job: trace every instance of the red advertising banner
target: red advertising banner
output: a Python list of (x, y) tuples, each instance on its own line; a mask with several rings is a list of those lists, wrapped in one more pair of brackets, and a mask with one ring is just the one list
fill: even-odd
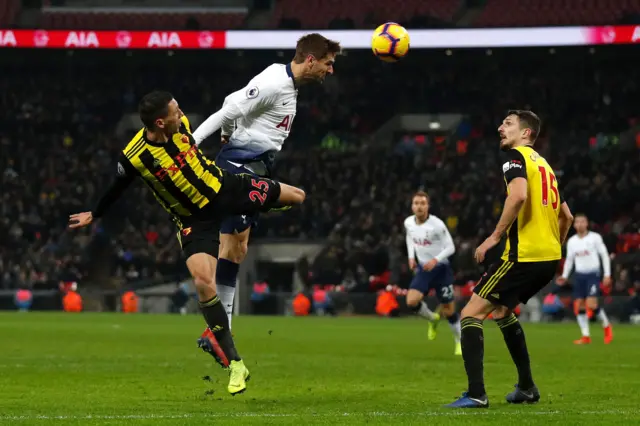
[(226, 45), (226, 35), (224, 31), (81, 31), (59, 30), (0, 30), (0, 47), (49, 48), (71, 48), (106, 49), (223, 49)]
[[(126, 31), (24, 30), (0, 30), (0, 48), (33, 48), (104, 49), (294, 49), (297, 40), (306, 31), (235, 31)], [(600, 26), (598, 27), (546, 27), (524, 28), (458, 29), (427, 30), (409, 29), (412, 49), (449, 48), (479, 48), (553, 46), (599, 45), (612, 44), (632, 44), (640, 42), (640, 26)], [(322, 33), (330, 38), (337, 40), (347, 49), (370, 49), (371, 31), (365, 30), (327, 30)]]

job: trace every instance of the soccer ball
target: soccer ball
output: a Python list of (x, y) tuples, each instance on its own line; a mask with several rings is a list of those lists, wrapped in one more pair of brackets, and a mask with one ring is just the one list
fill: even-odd
[(379, 26), (374, 32), (371, 43), (373, 52), (380, 60), (387, 62), (396, 62), (405, 56), (408, 52), (410, 44), (410, 40), (409, 35), (405, 28), (396, 23), (389, 22)]

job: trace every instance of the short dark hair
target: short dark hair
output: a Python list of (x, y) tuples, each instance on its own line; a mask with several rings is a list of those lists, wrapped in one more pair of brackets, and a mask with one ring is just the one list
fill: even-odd
[(583, 217), (588, 220), (588, 218), (586, 214), (581, 212), (582, 213), (578, 213), (574, 215), (574, 220), (578, 218), (579, 217)]
[(419, 190), (414, 193), (412, 197), (412, 200), (417, 197), (425, 197), (428, 201), (430, 197), (429, 197), (428, 193), (422, 190)]
[(342, 49), (339, 43), (328, 39), (318, 33), (311, 33), (303, 36), (299, 39), (296, 46), (296, 50), (294, 58), (294, 62), (299, 64), (304, 62), (308, 55), (312, 55), (319, 60), (326, 57), (329, 54), (340, 54)]
[(527, 110), (511, 110), (507, 112), (507, 116), (512, 115), (516, 115), (519, 119), (521, 129), (522, 127), (531, 129), (531, 135), (530, 140), (534, 143), (539, 135), (542, 123), (540, 118), (536, 114), (531, 111)]
[(155, 121), (159, 118), (163, 118), (167, 116), (169, 112), (168, 107), (169, 104), (174, 98), (172, 94), (166, 91), (153, 91), (144, 96), (139, 102), (138, 107), (139, 116), (145, 127), (152, 130), (155, 126)]

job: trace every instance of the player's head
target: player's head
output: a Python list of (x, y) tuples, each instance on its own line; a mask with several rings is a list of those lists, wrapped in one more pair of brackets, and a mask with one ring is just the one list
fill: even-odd
[(523, 110), (510, 110), (498, 129), (500, 136), (500, 146), (501, 150), (506, 150), (517, 146), (528, 145), (533, 145), (539, 134), (541, 126), (541, 121), (539, 117), (531, 111)]
[(312, 33), (302, 36), (298, 41), (296, 47), (296, 52), (293, 61), (296, 64), (301, 65), (301, 81), (317, 81), (322, 82), (325, 78), (327, 74), (333, 74), (334, 70), (333, 67), (336, 57), (341, 51), (341, 47), (339, 43), (328, 39), (317, 33)]
[(154, 91), (144, 96), (139, 103), (138, 108), (140, 118), (146, 128), (151, 131), (161, 131), (168, 136), (178, 132), (181, 124), (181, 118), (183, 114), (172, 94), (164, 91)]
[(419, 219), (423, 220), (427, 218), (429, 211), (429, 197), (427, 193), (423, 191), (419, 191), (414, 193), (412, 199), (412, 211), (415, 216)]
[(589, 223), (588, 219), (586, 215), (582, 213), (580, 213), (575, 215), (573, 226), (577, 233), (581, 234), (587, 232), (589, 224)]

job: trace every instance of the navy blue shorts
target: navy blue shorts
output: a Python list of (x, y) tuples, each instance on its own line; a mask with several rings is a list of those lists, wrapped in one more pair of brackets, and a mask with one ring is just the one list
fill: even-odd
[(410, 285), (410, 289), (414, 289), (419, 291), (425, 295), (432, 289), (434, 289), (438, 299), (441, 304), (446, 304), (454, 301), (453, 286), (454, 279), (452, 270), (449, 264), (438, 264), (435, 268), (430, 271), (426, 271), (422, 269), (419, 270), (414, 277)]
[(600, 294), (600, 283), (601, 279), (600, 274), (595, 272), (591, 273), (579, 273), (575, 272), (572, 279), (573, 289), (573, 294), (575, 299), (585, 299), (588, 297), (598, 297)]
[[(259, 215), (258, 211), (256, 213), (244, 215), (235, 215), (226, 217), (221, 223), (220, 228), (220, 234), (231, 234), (240, 233), (250, 228), (257, 226)], [(216, 163), (219, 167), (233, 174), (249, 174), (254, 176), (258, 176), (248, 169), (242, 166), (237, 166), (224, 159), (217, 158)]]

